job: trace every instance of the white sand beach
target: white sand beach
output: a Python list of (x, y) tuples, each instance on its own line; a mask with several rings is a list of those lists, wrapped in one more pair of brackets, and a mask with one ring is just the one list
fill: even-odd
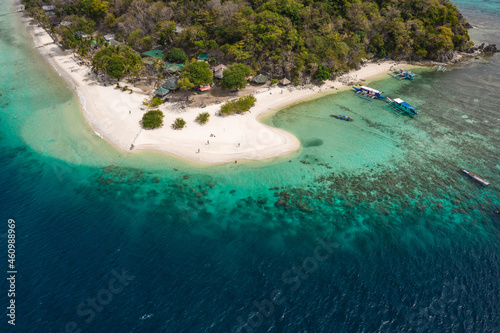
[[(251, 111), (244, 114), (221, 117), (214, 115), (219, 111), (221, 103), (199, 108), (174, 109), (172, 103), (165, 103), (158, 108), (165, 113), (163, 128), (153, 130), (143, 130), (140, 125), (140, 121), (149, 108), (143, 105), (143, 100), (152, 98), (139, 89), (131, 87), (135, 93), (124, 92), (112, 85), (103, 86), (87, 66), (79, 65), (72, 51), (63, 51), (43, 28), (29, 24), (30, 19), (26, 19), (26, 25), (32, 34), (38, 49), (75, 90), (79, 97), (86, 118), (95, 132), (117, 148), (131, 153), (144, 149), (160, 151), (200, 163), (224, 163), (247, 159), (258, 160), (280, 156), (297, 150), (300, 146), (299, 140), (293, 135), (282, 130), (270, 127), (259, 122), (258, 117), (269, 112), (324, 92), (347, 87), (342, 82), (363, 80), (388, 72), (394, 61), (367, 64), (359, 70), (351, 72), (335, 81), (327, 81), (320, 87), (315, 86), (305, 87), (261, 87), (255, 94), (257, 101)], [(193, 121), (200, 112), (207, 112), (211, 115), (209, 122), (203, 126)], [(178, 116), (186, 120), (187, 126), (181, 130), (173, 130), (171, 125)], [(122, 87), (128, 83), (121, 83)]]

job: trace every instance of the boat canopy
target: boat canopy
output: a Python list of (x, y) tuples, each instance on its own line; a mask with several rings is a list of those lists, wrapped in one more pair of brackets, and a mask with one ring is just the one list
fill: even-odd
[(376, 93), (380, 94), (381, 92), (375, 89), (369, 87), (363, 86), (361, 86), (361, 89), (372, 92), (372, 93)]
[(410, 109), (417, 109), (417, 108), (413, 106), (399, 98), (394, 99), (395, 102)]

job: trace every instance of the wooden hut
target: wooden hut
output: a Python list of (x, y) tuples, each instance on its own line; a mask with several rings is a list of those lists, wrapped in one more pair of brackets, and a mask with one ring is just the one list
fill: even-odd
[(223, 79), (223, 71), (228, 69), (227, 68), (225, 65), (221, 64), (214, 68), (214, 77), (219, 79)]
[(279, 84), (283, 86), (286, 86), (290, 84), (292, 82), (286, 78), (283, 78), (283, 79), (279, 81)]
[(253, 83), (260, 84), (264, 84), (268, 81), (268, 77), (264, 75), (260, 74), (257, 74), (252, 80)]

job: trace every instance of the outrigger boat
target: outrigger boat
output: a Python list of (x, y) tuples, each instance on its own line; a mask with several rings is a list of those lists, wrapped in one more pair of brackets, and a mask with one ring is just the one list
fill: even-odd
[(462, 169), (461, 172), (467, 175), (474, 180), (478, 182), (484, 186), (486, 186), (490, 184), (490, 183), (483, 178), (482, 178), (466, 169)]
[(353, 121), (355, 120), (351, 118), (344, 115), (337, 115), (331, 114), (330, 116), (335, 118), (344, 120), (349, 121)]
[(443, 71), (443, 72), (447, 70), (445, 66), (441, 65), (437, 66), (434, 66), (433, 69), (436, 68), (436, 71)]
[(390, 110), (390, 111), (399, 115), (403, 113), (406, 113), (412, 116), (420, 114), (417, 112), (418, 108), (414, 106), (413, 106), (399, 98), (392, 99), (388, 97), (387, 98), (387, 103), (388, 103), (385, 107)]
[(383, 99), (387, 97), (381, 96), (382, 92), (372, 88), (364, 86), (359, 87), (361, 88), (353, 87), (354, 91), (355, 90), (358, 97), (368, 100), (373, 100), (371, 99), (378, 98)]
[(392, 68), (393, 74), (389, 73), (388, 74), (393, 77), (399, 80), (404, 79), (414, 80), (415, 76), (417, 76), (417, 74), (415, 74), (407, 70), (403, 69)]

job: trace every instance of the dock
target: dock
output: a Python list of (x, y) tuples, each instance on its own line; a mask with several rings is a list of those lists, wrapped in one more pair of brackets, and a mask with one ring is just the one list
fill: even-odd
[(465, 174), (467, 175), (474, 180), (478, 182), (484, 186), (486, 186), (490, 184), (490, 183), (483, 178), (482, 178), (474, 173), (473, 173), (468, 170), (464, 169), (460, 170)]

